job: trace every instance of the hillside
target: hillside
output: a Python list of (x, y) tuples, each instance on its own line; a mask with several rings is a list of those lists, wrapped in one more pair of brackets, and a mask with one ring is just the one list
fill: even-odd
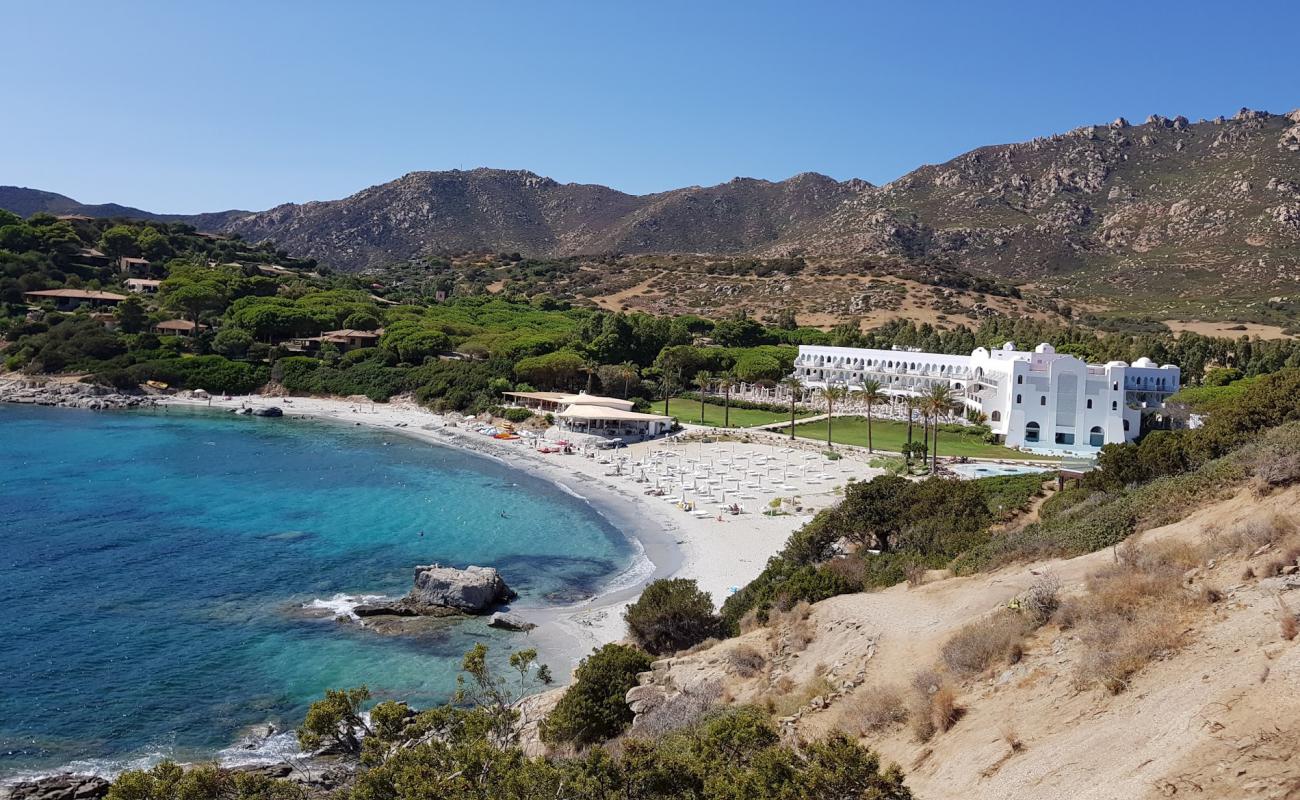
[(1062, 598), (1080, 597), (1117, 557), (1110, 549), (1071, 559), (1021, 565), (971, 577), (938, 579), (913, 589), (904, 584), (883, 591), (834, 597), (788, 619), (698, 652), (658, 662), (652, 675), (628, 696), (643, 708), (654, 708), (660, 697), (722, 694), (739, 703), (777, 701), (788, 735), (811, 739), (834, 729), (862, 733), (860, 741), (903, 768), (917, 798), (1155, 798), (1186, 794), (1219, 798), (1296, 796), (1295, 748), (1300, 744), (1300, 644), (1285, 639), (1279, 625), (1279, 594), (1294, 608), (1290, 595), (1300, 584), (1295, 574), (1264, 578), (1264, 565), (1277, 561), (1285, 543), (1225, 556), (1228, 534), (1262, 525), (1296, 528), (1292, 510), (1300, 495), (1294, 488), (1259, 499), (1246, 489), (1204, 507), (1185, 520), (1142, 533), (1138, 545), (1207, 561), (1188, 570), (1183, 582), (1188, 596), (1211, 588), (1222, 596), (1208, 604), (1194, 605), (1174, 635), (1179, 644), (1165, 650), (1115, 694), (1078, 683), (1089, 649), (1081, 630), (1052, 622), (1028, 637), (1018, 658), (961, 681), (956, 687), (956, 722), (922, 743), (901, 720), (882, 719), (876, 699), (885, 687), (908, 687), (914, 675), (943, 658), (944, 644), (963, 628), (996, 613), (1050, 573), (1059, 580)]
[(47, 213), (57, 215), (78, 215), (96, 218), (124, 218), (168, 222), (179, 221), (194, 225), (198, 230), (215, 231), (227, 225), (231, 219), (250, 213), (246, 211), (234, 210), (193, 215), (165, 214), (156, 213), (114, 203), (102, 204), (84, 204), (62, 194), (24, 187), (10, 186), (0, 186), (0, 209), (8, 210), (24, 217), (37, 213)]

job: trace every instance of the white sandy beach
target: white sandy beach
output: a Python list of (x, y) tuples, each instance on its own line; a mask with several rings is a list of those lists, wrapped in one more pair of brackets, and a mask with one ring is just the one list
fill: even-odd
[[(252, 407), (280, 406), (287, 415), (381, 428), (438, 444), (469, 448), (550, 480), (583, 497), (641, 546), (646, 558), (633, 565), (633, 572), (616, 578), (607, 591), (572, 607), (542, 609), (516, 605), (516, 611), (540, 625), (529, 637), (561, 676), (593, 647), (625, 637), (622, 611), (652, 578), (691, 577), (720, 604), (734, 588), (743, 586), (760, 573), (768, 558), (780, 550), (789, 535), (817, 511), (839, 500), (836, 490), (853, 477), (862, 481), (882, 472), (851, 456), (833, 462), (820, 455), (818, 446), (803, 441), (794, 447), (782, 437), (764, 433), (744, 434), (751, 442), (703, 443), (676, 438), (635, 444), (617, 450), (568, 455), (539, 453), (525, 440), (496, 441), (410, 402), (375, 403), (325, 398), (244, 396), (228, 400), (179, 396), (166, 399), (163, 404), (233, 410), (245, 405)], [(798, 497), (803, 511), (775, 516), (761, 514), (775, 496)], [(720, 512), (724, 502), (744, 506), (745, 513), (734, 515)], [(696, 516), (670, 501), (673, 495), (693, 504)], [(657, 483), (665, 492), (664, 497), (646, 495)]]

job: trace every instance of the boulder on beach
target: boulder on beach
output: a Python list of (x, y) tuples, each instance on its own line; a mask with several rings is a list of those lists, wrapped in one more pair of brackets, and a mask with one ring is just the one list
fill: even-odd
[(488, 623), (489, 627), (513, 631), (527, 632), (537, 627), (536, 624), (530, 622), (518, 616), (500, 611), (493, 613)]
[(404, 600), (404, 604), (416, 608), (451, 608), (476, 613), (483, 612), (492, 607), (513, 599), (516, 595), (507, 585), (495, 568), (474, 566), (461, 569), (434, 564), (416, 567), (414, 571), (414, 587)]

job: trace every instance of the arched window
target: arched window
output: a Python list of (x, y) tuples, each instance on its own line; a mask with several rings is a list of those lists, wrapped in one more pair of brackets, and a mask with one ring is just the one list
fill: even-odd
[(1046, 395), (1042, 395), (1044, 396), (1040, 396), (1040, 406), (1046, 406), (1047, 402), (1047, 398)]
[(1018, 394), (1016, 396), (1016, 403), (1018, 404), (1022, 403), (1022, 395)]
[(1118, 409), (1118, 405), (1117, 401), (1112, 401), (1112, 405), (1111, 407), (1112, 411), (1114, 411)]
[(1119, 388), (1119, 386), (1118, 382), (1113, 382), (1112, 385), (1112, 390), (1116, 392)]
[(1087, 399), (1086, 402), (1086, 408), (1088, 409), (1092, 409), (1093, 407), (1093, 400), (1091, 399)]
[(1030, 422), (1026, 424), (1024, 441), (1028, 443), (1037, 443), (1040, 439), (1040, 425), (1036, 422)]
[(1024, 376), (1022, 375), (1018, 375), (1017, 378), (1017, 383), (1018, 385), (1022, 385), (1024, 381)]
[(1090, 429), (1089, 444), (1093, 447), (1101, 447), (1105, 443), (1104, 430), (1099, 426), (1095, 426)]
[(1130, 429), (1129, 420), (1125, 419), (1123, 421), (1123, 430), (1127, 433)]
[(992, 422), (997, 422), (1001, 421), (1001, 412), (998, 410), (994, 410), (989, 417)]

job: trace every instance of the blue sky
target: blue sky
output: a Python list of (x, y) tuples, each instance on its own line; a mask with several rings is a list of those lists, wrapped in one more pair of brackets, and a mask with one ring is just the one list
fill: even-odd
[(1281, 113), (1300, 105), (1295, 49), (1300, 2), (1051, 2), (673, 2), (312, 2), (47, 2), (0, 0), (4, 32), (0, 58), (5, 114), (0, 115), (0, 182), (58, 191), (84, 202), (118, 202), (157, 211), (184, 213), (341, 197), (411, 170), (484, 167), (527, 168), (565, 182), (597, 182), (636, 194), (750, 176), (776, 180), (807, 170), (883, 183), (925, 163), (938, 163), (979, 145), (1022, 140), (1116, 117), (1231, 115), (1241, 105)]

